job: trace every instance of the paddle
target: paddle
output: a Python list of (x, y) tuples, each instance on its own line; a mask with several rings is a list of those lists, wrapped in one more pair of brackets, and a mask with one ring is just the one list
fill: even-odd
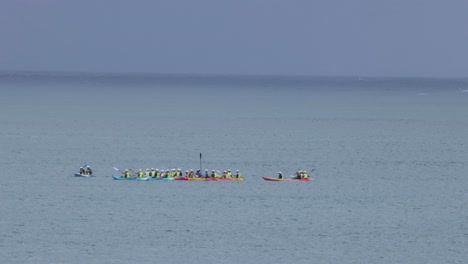
[[(126, 177), (125, 172), (124, 172), (119, 169), (115, 167), (113, 167), (113, 168), (121, 173), (122, 173), (123, 176), (119, 176), (122, 178)], [(131, 168), (127, 170), (133, 171)]]
[(138, 176), (138, 172), (135, 172), (132, 168), (128, 168), (128, 171), (130, 171), (135, 174), (133, 175), (134, 177), (135, 178), (139, 177)]
[[(125, 172), (122, 171), (115, 167), (113, 167), (115, 170), (120, 172), (120, 174), (121, 172), (123, 176), (125, 176)], [(123, 177), (121, 176), (120, 176), (121, 178)]]
[(199, 167), (200, 170), (200, 174), (202, 170), (202, 154), (201, 152), (199, 156), (200, 158), (200, 169)]
[(312, 172), (316, 171), (314, 170), (316, 169), (312, 169), (310, 172), (309, 177), (310, 180), (312, 180)]
[(215, 177), (220, 178), (221, 178), (223, 174), (224, 173), (218, 170), (215, 171), (219, 173), (216, 175), (215, 176)]

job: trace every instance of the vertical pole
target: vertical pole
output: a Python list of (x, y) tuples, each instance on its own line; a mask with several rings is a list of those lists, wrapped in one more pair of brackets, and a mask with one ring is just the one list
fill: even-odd
[(200, 153), (200, 174), (202, 174), (202, 164), (201, 166), (202, 153)]

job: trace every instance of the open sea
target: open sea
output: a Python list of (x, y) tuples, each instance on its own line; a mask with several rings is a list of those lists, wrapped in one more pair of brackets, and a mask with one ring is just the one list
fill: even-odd
[[(292, 77), (220, 76), (190, 76), (135, 74), (72, 74), (0, 72), (0, 263), (9, 263), (349, 263), (468, 263), (468, 80), (458, 79)], [(185, 170), (200, 168), (200, 152), (202, 170), (240, 170), (246, 180), (240, 182), (132, 181), (114, 181), (111, 174), (119, 173), (112, 168), (179, 168)], [(279, 171), (288, 177), (298, 170), (311, 171), (312, 182), (268, 182), (261, 179), (264, 174), (275, 178)], [(90, 165), (98, 177), (80, 178), (73, 176), (84, 163)]]

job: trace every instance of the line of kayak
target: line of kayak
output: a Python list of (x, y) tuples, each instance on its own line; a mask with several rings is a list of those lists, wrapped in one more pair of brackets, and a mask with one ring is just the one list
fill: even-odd
[(210, 177), (206, 178), (200, 177), (193, 178), (183, 177), (170, 177), (166, 178), (162, 177), (132, 177), (128, 178), (126, 177), (122, 177), (118, 175), (112, 175), (113, 179), (118, 180), (134, 180), (145, 181), (154, 180), (169, 181), (176, 180), (197, 181), (241, 181), (245, 179), (241, 178), (220, 178)]
[[(241, 181), (245, 179), (243, 178), (221, 178), (211, 177), (207, 178), (199, 177), (194, 178), (180, 177), (172, 177), (168, 178), (158, 177), (129, 177), (131, 178), (122, 177), (118, 175), (112, 175), (113, 179), (118, 180), (127, 180), (148, 181), (152, 180), (169, 181), (175, 180), (196, 181)], [(276, 181), (299, 182), (308, 182), (311, 180), (308, 178), (303, 178), (299, 179), (291, 178), (274, 178), (266, 176), (262, 176), (262, 179), (266, 181)]]

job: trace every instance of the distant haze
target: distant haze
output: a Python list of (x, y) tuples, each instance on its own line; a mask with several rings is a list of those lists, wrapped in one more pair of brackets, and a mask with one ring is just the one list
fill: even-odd
[(468, 77), (468, 1), (448, 0), (397, 0), (391, 1), (359, 0), (337, 1), (330, 0), (306, 1), (265, 0), (231, 1), (210, 0), (188, 1), (152, 1), (148, 0), (132, 1), (115, 0), (111, 1), (2, 0), (0, 4), (0, 71), (124, 72), (187, 74), (262, 75), (363, 76), (454, 77)]

